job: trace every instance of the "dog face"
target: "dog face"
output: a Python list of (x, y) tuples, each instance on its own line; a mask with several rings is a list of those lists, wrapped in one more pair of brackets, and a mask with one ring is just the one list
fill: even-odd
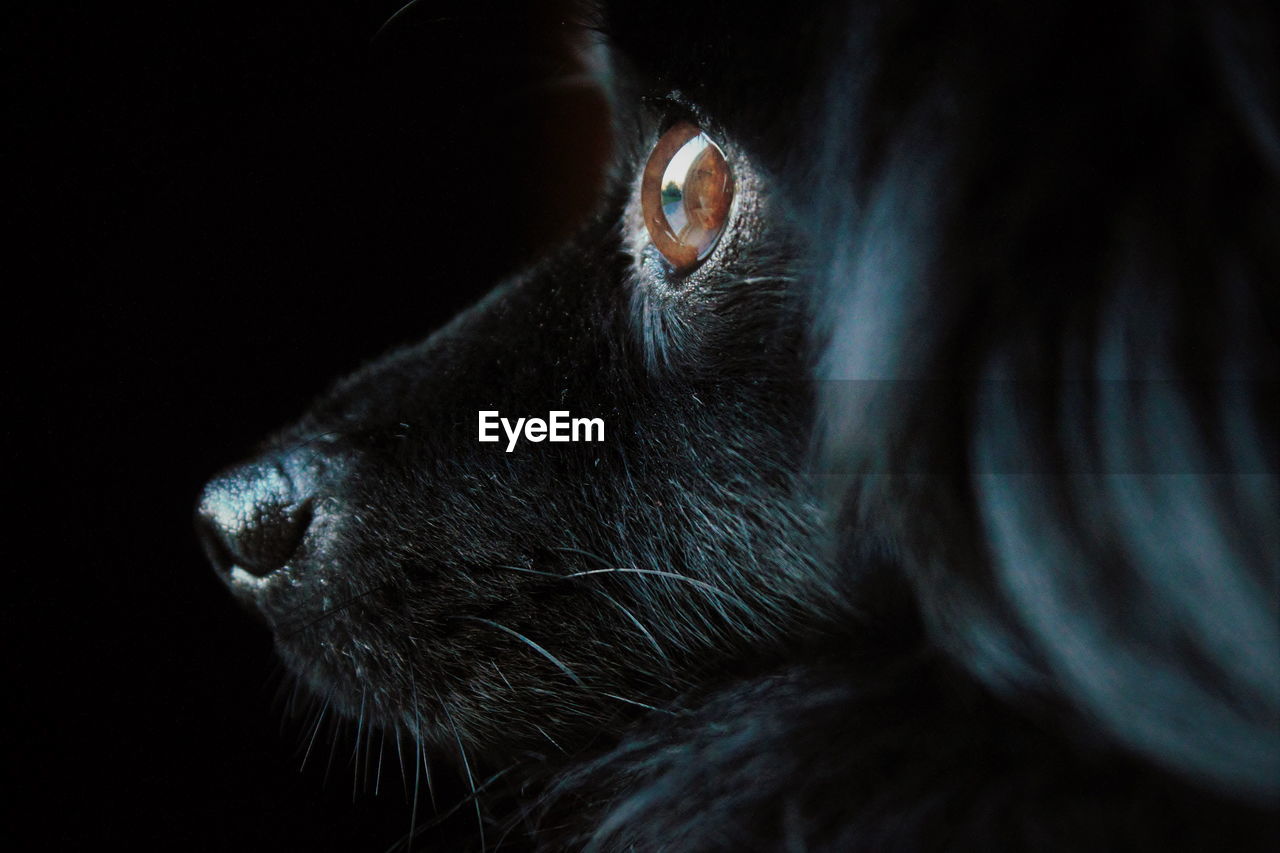
[[(1011, 707), (1049, 708), (1049, 728), (1071, 718), (1101, 744), (1242, 797), (1274, 794), (1277, 624), (1274, 604), (1258, 594), (1276, 582), (1275, 414), (1249, 382), (1274, 382), (1278, 216), (1273, 115), (1258, 97), (1275, 57), (1238, 36), (1239, 16), (1154, 21), (1138, 6), (1105, 18), (1054, 5), (1050, 12), (864, 3), (823, 4), (801, 19), (784, 7), (749, 15), (725, 3), (609, 7), (582, 30), (606, 34), (612, 154), (593, 215), (571, 238), (434, 335), (347, 378), (250, 462), (213, 480), (201, 498), (199, 523), (210, 557), (237, 597), (268, 619), (288, 668), (335, 708), (465, 756), (576, 746), (645, 710), (786, 661), (803, 667), (813, 647), (842, 664), (867, 636), (910, 635), (894, 653), (937, 652)], [(604, 441), (544, 441), (550, 425), (483, 441), (485, 412), (515, 421), (556, 412), (603, 422)]]
[[(816, 563), (819, 510), (802, 471), (813, 415), (805, 352), (805, 307), (798, 288), (800, 241), (772, 207), (766, 180), (731, 133), (679, 94), (649, 91), (615, 108), (615, 160), (598, 214), (570, 242), (417, 346), (395, 353), (338, 384), (300, 424), (274, 437), (261, 457), (211, 483), (200, 504), (208, 553), (236, 596), (267, 617), (288, 667), (340, 710), (471, 750), (499, 751), (540, 743), (570, 744), (584, 732), (703, 680), (747, 648), (768, 646), (806, 631), (832, 600)], [(664, 255), (645, 220), (663, 188), (645, 184), (646, 171), (697, 170), (674, 158), (698, 144), (720, 163), (710, 201), (713, 228), (691, 237), (692, 258)], [(540, 417), (556, 409), (603, 420), (603, 442), (478, 442), (478, 412)]]

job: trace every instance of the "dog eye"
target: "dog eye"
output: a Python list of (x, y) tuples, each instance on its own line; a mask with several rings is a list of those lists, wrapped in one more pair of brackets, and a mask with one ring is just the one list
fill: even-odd
[(669, 129), (657, 143), (644, 169), (641, 188), (642, 212), (651, 241), (677, 272), (688, 272), (709, 255), (724, 229), (733, 197), (734, 183), (729, 165), (720, 148), (699, 127), (683, 121)]

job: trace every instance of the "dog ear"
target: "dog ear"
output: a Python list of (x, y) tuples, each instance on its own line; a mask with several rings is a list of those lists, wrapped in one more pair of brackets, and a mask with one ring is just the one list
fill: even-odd
[(542, 11), (547, 17), (537, 48), (541, 56), (554, 63), (554, 71), (528, 88), (520, 113), (529, 147), (516, 154), (522, 158), (513, 174), (521, 176), (522, 183), (514, 200), (522, 238), (528, 251), (535, 254), (569, 236), (599, 208), (613, 148), (613, 126), (608, 84), (608, 70), (595, 28), (576, 11), (581, 4), (561, 1), (546, 4)]
[(435, 208), (418, 214), (422, 231), (451, 233), (425, 234), (423, 243), (487, 255), (481, 267), (493, 264), (495, 254), (507, 270), (523, 266), (573, 231), (596, 210), (613, 145), (607, 70), (591, 12), (574, 0), (530, 3), (513, 0), (479, 0), (457, 13), (442, 17), (434, 4), (411, 3), (392, 16), (377, 33), (372, 50), (374, 84), (389, 105), (379, 134), (397, 148), (387, 159), (395, 173), (387, 177), (389, 196), (406, 198), (405, 209)]

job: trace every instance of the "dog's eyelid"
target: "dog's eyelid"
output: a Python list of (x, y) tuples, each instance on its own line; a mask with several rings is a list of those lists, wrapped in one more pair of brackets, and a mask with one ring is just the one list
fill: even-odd
[(687, 98), (677, 89), (663, 95), (647, 97), (643, 99), (655, 117), (659, 137), (680, 123), (688, 123), (701, 127), (708, 136), (721, 141), (727, 137), (719, 123), (705, 109)]

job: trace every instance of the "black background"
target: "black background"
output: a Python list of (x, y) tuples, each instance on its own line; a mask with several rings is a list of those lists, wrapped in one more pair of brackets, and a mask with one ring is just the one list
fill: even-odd
[[(381, 795), (353, 794), (349, 744), (340, 744), (327, 782), (325, 736), (301, 774), (303, 727), (282, 720), (269, 635), (234, 605), (202, 557), (192, 532), (191, 509), (206, 477), (251, 452), (256, 441), (293, 418), (336, 377), (398, 343), (421, 338), (537, 251), (577, 213), (571, 158), (561, 188), (523, 179), (557, 139), (575, 140), (573, 111), (548, 99), (539, 82), (566, 72), (559, 19), (541, 6), (534, 21), (520, 3), (423, 4), (374, 37), (398, 3), (309, 1), (13, 5), (5, 13), (16, 85), (8, 96), (8, 237), (5, 382), (11, 407), (3, 442), (9, 497), (4, 622), (8, 638), (6, 770), (26, 824), (32, 849), (78, 849), (113, 840), (129, 849), (384, 850), (408, 829), (410, 813), (397, 770), (384, 775)], [(452, 847), (449, 824), (436, 850)]]

